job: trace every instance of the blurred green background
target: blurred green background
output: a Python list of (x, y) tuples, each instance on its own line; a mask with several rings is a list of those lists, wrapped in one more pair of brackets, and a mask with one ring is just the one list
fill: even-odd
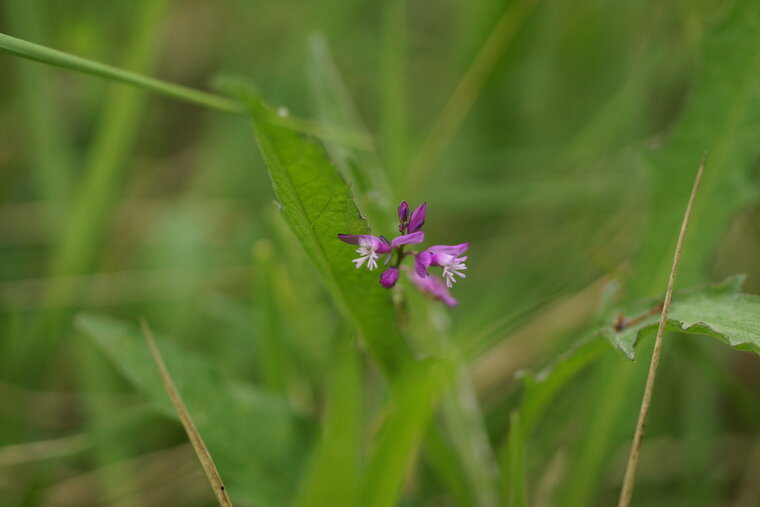
[[(352, 102), (371, 136), (371, 146), (349, 146), (386, 173), (392, 189), (388, 199), (428, 203), (427, 237), (430, 244), (470, 242), (468, 278), (454, 287), (459, 308), (425, 307), (445, 338), (444, 350), (465, 362), (474, 412), (499, 463), (507, 440), (510, 414), (523, 395), (517, 371), (543, 368), (602, 322), (598, 307), (609, 280), (621, 281), (623, 301), (663, 293), (680, 219), (701, 156), (707, 150), (710, 157), (677, 285), (684, 288), (746, 272), (745, 292), (760, 293), (760, 206), (757, 202), (760, 117), (760, 9), (751, 1), (532, 0), (449, 2), (430, 1), (144, 0), (130, 2), (1, 0), (0, 32), (187, 86), (209, 90), (219, 73), (249, 77), (268, 101), (300, 118), (322, 120), (314, 100), (314, 76), (327, 71), (312, 51), (323, 33)], [(330, 438), (361, 441), (357, 470), (372, 450), (389, 392), (375, 366), (360, 354), (342, 363), (343, 345), (353, 339), (280, 214), (248, 120), (6, 55), (0, 59), (0, 505), (212, 505), (214, 501), (180, 426), (137, 391), (73, 321), (85, 310), (133, 322), (144, 316), (157, 333), (203, 360), (211, 376), (253, 387), (294, 413), (287, 457), (280, 456), (274, 436), (269, 449), (278, 457), (267, 502), (243, 498), (235, 504), (321, 504), (303, 491), (319, 491), (313, 456), (327, 425), (328, 401), (344, 386), (346, 432)], [(636, 505), (760, 506), (760, 369), (757, 357), (704, 338), (668, 334), (634, 499)], [(524, 437), (528, 505), (608, 506), (616, 501), (652, 343), (645, 342), (633, 364), (609, 347), (599, 360), (565, 382), (537, 424)], [(406, 475), (399, 505), (494, 505), (468, 474), (466, 460), (446, 459), (457, 439), (433, 432)], [(231, 438), (265, 439), (282, 424), (279, 405), (242, 421)], [(334, 481), (361, 481), (346, 470), (322, 471)], [(259, 456), (243, 456), (238, 470), (256, 469)], [(223, 414), (208, 407), (209, 427)], [(381, 224), (370, 224), (376, 233), (393, 234)]]

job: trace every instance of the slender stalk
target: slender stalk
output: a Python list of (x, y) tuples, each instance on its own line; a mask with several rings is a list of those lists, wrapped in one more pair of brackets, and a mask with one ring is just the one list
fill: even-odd
[(635, 479), (635, 474), (641, 445), (651, 403), (652, 396), (662, 345), (662, 339), (672, 297), (676, 274), (681, 255), (683, 243), (697, 192), (703, 175), (707, 155), (704, 155), (698, 170), (684, 216), (677, 243), (674, 258), (663, 305), (648, 375), (636, 428), (630, 451), (622, 489), (619, 500), (618, 507), (628, 507), (632, 496)]
[(178, 85), (105, 64), (90, 60), (0, 33), (0, 52), (79, 72), (128, 84), (169, 96), (182, 101), (194, 103), (224, 112), (237, 113), (246, 113), (245, 107), (238, 102), (224, 97)]
[[(222, 96), (190, 88), (80, 57), (0, 33), (0, 52), (77, 72), (123, 83), (217, 111), (236, 114), (249, 114), (247, 106), (238, 101)], [(369, 151), (375, 150), (371, 136), (362, 133), (320, 124), (307, 119), (293, 117), (288, 114), (282, 117), (278, 116), (273, 118), (279, 125), (322, 139), (331, 139), (341, 144)]]
[(205, 473), (213, 489), (220, 506), (233, 506), (211, 456), (200, 435), (173, 382), (147, 322), (142, 318), (141, 323), (142, 330), (160, 374), (165, 389), (177, 412)]

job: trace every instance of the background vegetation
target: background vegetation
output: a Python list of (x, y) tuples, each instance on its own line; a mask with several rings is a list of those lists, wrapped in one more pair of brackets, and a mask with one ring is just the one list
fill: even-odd
[[(159, 337), (163, 355), (237, 505), (611, 505), (617, 499), (653, 340), (642, 338), (633, 363), (598, 334), (609, 334), (619, 307), (630, 317), (650, 309), (665, 289), (680, 219), (702, 152), (711, 154), (686, 243), (677, 287), (695, 287), (745, 272), (744, 293), (760, 294), (760, 207), (757, 202), (760, 117), (760, 4), (751, 0), (711, 1), (484, 0), (467, 2), (239, 0), (143, 0), (130, 2), (1, 0), (0, 32), (84, 57), (200, 89), (216, 89), (248, 104), (254, 118), (219, 111), (0, 54), (0, 413), (0, 505), (212, 505), (214, 501), (135, 323), (144, 316)], [(709, 337), (669, 332), (665, 344), (634, 497), (635, 505), (760, 505), (760, 372), (757, 355), (732, 349)], [(268, 157), (272, 179), (315, 176), (326, 196), (350, 196), (321, 150), (296, 131), (321, 139), (375, 233), (392, 234), (397, 200), (428, 203), (427, 238), (432, 245), (470, 241), (468, 278), (454, 287), (460, 306), (450, 311), (400, 286), (393, 306), (371, 276), (334, 270), (351, 258), (352, 250), (318, 229), (307, 241), (299, 224), (313, 225), (313, 216), (294, 214), (281, 187), (276, 198), (256, 141)], [(290, 112), (284, 127), (257, 97)], [(733, 300), (717, 318), (741, 313)], [(633, 334), (617, 344), (631, 355)], [(304, 171), (291, 169), (300, 156), (306, 159)], [(363, 227), (353, 216), (344, 225)]]

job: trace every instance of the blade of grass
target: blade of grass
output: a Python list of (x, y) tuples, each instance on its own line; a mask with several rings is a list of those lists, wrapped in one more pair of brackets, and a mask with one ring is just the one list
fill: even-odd
[[(0, 33), (0, 52), (81, 73), (119, 82), (213, 110), (226, 113), (247, 114), (247, 107), (240, 102), (226, 97), (161, 80), (139, 73), (76, 56), (21, 39)], [(366, 150), (373, 150), (372, 138), (364, 134), (322, 125), (307, 119), (291, 117), (286, 115), (277, 119), (277, 123), (288, 128), (321, 138), (331, 138), (343, 144)]]
[(241, 104), (228, 98), (193, 89), (146, 76), (139, 73), (86, 59), (24, 40), (0, 33), (0, 52), (70, 70), (127, 84), (185, 101), (223, 112), (234, 113), (245, 113), (245, 107)]
[(525, 462), (524, 435), (521, 426), (519, 410), (514, 410), (510, 415), (510, 429), (508, 439), (508, 443), (504, 448), (504, 453), (502, 460), (504, 473), (503, 482), (505, 489), (505, 497), (507, 500), (507, 505), (511, 507), (527, 507), (528, 503), (525, 482)]
[[(24, 123), (33, 149), (29, 151), (34, 173), (39, 184), (41, 194), (51, 205), (49, 219), (54, 223), (61, 218), (61, 211), (72, 190), (72, 176), (73, 154), (71, 153), (68, 132), (63, 126), (52, 93), (53, 89), (48, 69), (26, 62), (19, 61), (16, 67), (17, 77), (17, 85), (23, 108)], [(6, 10), (11, 27), (31, 38), (45, 40), (44, 10), (40, 8), (40, 0), (11, 0), (6, 3)]]
[(704, 170), (706, 155), (700, 164), (686, 209), (679, 234), (662, 310), (649, 370), (636, 428), (627, 463), (624, 481), (619, 500), (618, 507), (628, 507), (632, 496), (635, 480), (635, 476), (641, 444), (650, 408), (654, 385), (661, 352), (662, 340), (669, 308), (672, 300), (672, 295), (686, 231), (688, 227), (694, 203), (701, 181)]
[(360, 359), (354, 343), (347, 342), (338, 344), (336, 363), (330, 379), (326, 412), (322, 424), (322, 436), (310, 464), (309, 470), (295, 505), (307, 507), (317, 507), (329, 505), (351, 506), (356, 505), (361, 475), (361, 452), (363, 425), (363, 408), (362, 392), (363, 382)]
[(193, 422), (173, 382), (150, 329), (146, 321), (141, 319), (141, 327), (152, 356), (157, 366), (167, 394), (175, 408), (179, 417), (212, 488), (220, 506), (233, 506), (211, 456)]
[(392, 0), (385, 3), (384, 13), (382, 67), (382, 98), (381, 135), (385, 165), (390, 176), (390, 181), (400, 182), (405, 168), (407, 131), (406, 126), (406, 93), (405, 78), (407, 74), (406, 67), (407, 29), (406, 0)]
[[(145, 96), (139, 90), (117, 87), (109, 92), (98, 126), (92, 148), (88, 152), (83, 178), (76, 191), (75, 199), (70, 208), (61, 237), (53, 252), (48, 275), (57, 276), (85, 273), (91, 269), (105, 232), (106, 226), (120, 192), (122, 174), (139, 130), (139, 120), (144, 108)], [(168, 0), (151, 0), (142, 7), (137, 19), (137, 31), (125, 58), (125, 66), (144, 71), (152, 66), (156, 55), (155, 46)], [(32, 335), (39, 338), (38, 346), (27, 352), (35, 355), (35, 368), (44, 369), (60, 339), (70, 313), (65, 310), (53, 310), (46, 313), (38, 321)], [(76, 287), (56, 284), (47, 288), (43, 297), (43, 308), (66, 306), (82, 293)]]
[(517, 0), (509, 5), (483, 46), (448, 100), (441, 113), (432, 125), (407, 174), (406, 180), (407, 186), (414, 188), (423, 183), (452, 140), (478, 96), (508, 47), (534, 7), (538, 0)]
[(465, 480), (469, 483), (470, 490), (475, 500), (475, 505), (482, 507), (492, 507), (500, 504), (498, 483), (499, 467), (487, 434), (484, 415), (479, 404), (471, 378), (463, 360), (459, 359), (456, 363), (457, 370), (451, 386), (443, 394), (441, 402), (441, 421), (449, 439), (457, 452), (457, 456), (461, 463)]
[(389, 401), (388, 416), (375, 450), (371, 458), (363, 481), (361, 503), (366, 507), (390, 507), (398, 505), (404, 481), (433, 413), (442, 385), (447, 376), (445, 363), (428, 360), (407, 368), (404, 375), (398, 378), (393, 384), (393, 395)]

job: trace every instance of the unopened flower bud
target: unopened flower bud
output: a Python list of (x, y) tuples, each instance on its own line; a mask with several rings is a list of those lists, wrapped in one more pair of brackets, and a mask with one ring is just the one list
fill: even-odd
[(392, 288), (396, 283), (399, 277), (399, 271), (396, 267), (392, 267), (385, 270), (381, 275), (380, 280), (380, 284), (385, 288)]
[(408, 218), (409, 214), (409, 207), (406, 201), (402, 201), (398, 208), (398, 215), (399, 221), (401, 224), (405, 224)]

